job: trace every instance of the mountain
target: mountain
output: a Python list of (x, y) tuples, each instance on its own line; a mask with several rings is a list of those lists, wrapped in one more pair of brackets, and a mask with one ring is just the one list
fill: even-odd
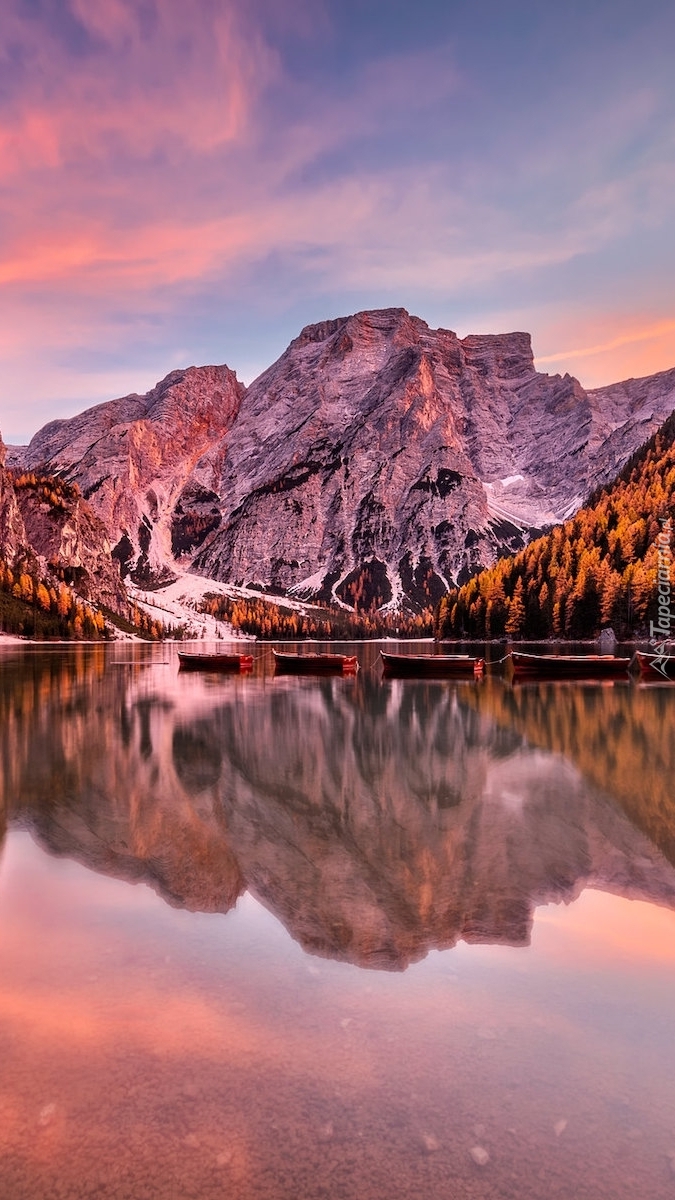
[[(574, 516), (514, 556), (505, 557), (441, 599), (436, 619), (439, 637), (498, 637), (505, 634), (516, 637), (545, 638), (552, 636), (581, 639), (598, 633), (602, 625), (610, 625), (621, 638), (646, 630), (650, 623), (659, 628), (659, 588), (670, 578), (670, 586), (675, 589), (675, 570), (670, 549), (675, 508), (675, 414), (633, 455), (613, 483), (598, 489)], [(669, 636), (670, 618), (664, 616), (663, 638)]]
[(6, 564), (11, 568), (27, 559), (30, 555), (23, 519), (20, 512), (12, 477), (5, 467), (7, 450), (0, 435), (0, 552)]
[(170, 582), (174, 556), (199, 544), (205, 534), (221, 522), (217, 496), (188, 481), (195, 464), (208, 449), (215, 449), (214, 462), (218, 462), (219, 447), (239, 408), (244, 389), (227, 366), (213, 366), (172, 372), (145, 396), (131, 395), (102, 404), (68, 420), (54, 420), (37, 433), (27, 448), (14, 448), (9, 461), (23, 468), (38, 468), (77, 484), (107, 528), (123, 573), (139, 584)]
[(403, 591), (420, 599), (424, 583), (433, 597), (525, 540), (518, 530), (548, 522), (575, 508), (599, 478), (616, 473), (616, 441), (633, 449), (655, 427), (653, 414), (669, 413), (675, 403), (675, 371), (644, 402), (628, 389), (606, 401), (601, 391), (592, 399), (575, 379), (545, 376), (535, 372), (529, 335), (474, 336), (461, 339), (396, 309), (366, 313), (305, 328), (280, 359), (250, 387), (230, 433), (223, 472), (208, 483), (227, 503), (226, 520), (195, 558), (195, 569), (222, 580), (270, 582), (276, 588), (350, 601), (356, 588), (386, 601)]
[[(77, 486), (31, 472), (11, 472), (5, 466), (6, 449), (0, 437), (0, 560), (21, 586), (21, 575), (25, 580), (23, 599), (31, 598), (39, 582), (51, 586), (64, 582), (72, 591), (95, 607), (102, 605), (124, 616), (128, 614), (129, 606), (117, 565), (112, 558), (105, 525), (81, 495)], [(51, 603), (57, 608), (56, 592)], [(3, 568), (2, 585), (7, 584)], [(49, 608), (48, 597), (44, 605)]]
[(47, 469), (77, 483), (106, 524), (123, 571), (142, 584), (160, 584), (185, 566), (210, 578), (364, 607), (407, 599), (415, 605), (430, 603), (502, 554), (519, 550), (535, 531), (575, 511), (595, 485), (608, 481), (675, 407), (675, 370), (587, 392), (572, 376), (549, 376), (535, 371), (530, 336), (524, 333), (459, 337), (398, 309), (364, 312), (307, 326), (275, 363), (245, 390), (228, 367), (201, 367), (173, 373), (147, 394), (103, 404), (70, 420), (51, 423), (13, 456), (17, 464)]

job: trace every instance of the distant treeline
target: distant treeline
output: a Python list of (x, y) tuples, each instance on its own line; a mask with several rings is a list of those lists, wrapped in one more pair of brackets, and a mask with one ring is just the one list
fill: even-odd
[(264, 640), (312, 638), (326, 640), (370, 639), (384, 637), (414, 638), (431, 636), (433, 631), (433, 612), (431, 608), (419, 614), (391, 613), (382, 614), (375, 611), (354, 613), (334, 607), (313, 606), (301, 612), (279, 603), (259, 598), (231, 598), (220, 595), (206, 595), (201, 610), (229, 623), (236, 629)]
[[(675, 413), (632, 458), (613, 484), (598, 489), (576, 516), (541, 537), (514, 556), (503, 559), (443, 597), (437, 609), (436, 632), (441, 637), (582, 638), (596, 636), (602, 627), (610, 624), (620, 638), (646, 631), (658, 608), (658, 541), (663, 529), (662, 522), (675, 516)], [(670, 577), (675, 589), (675, 575), (671, 560)]]
[(91, 606), (78, 597), (66, 583), (41, 580), (28, 568), (13, 570), (0, 558), (0, 629), (4, 632), (40, 640), (56, 639), (81, 640), (108, 639), (111, 635), (110, 625), (150, 640), (179, 635), (181, 631), (175, 631), (152, 619), (136, 606), (132, 606), (128, 620), (109, 610)]
[(49, 638), (97, 639), (107, 636), (105, 618), (100, 611), (92, 609), (75, 595), (65, 583), (51, 584), (41, 580), (26, 570), (14, 572), (0, 559), (0, 620), (3, 631), (24, 636), (42, 639)]

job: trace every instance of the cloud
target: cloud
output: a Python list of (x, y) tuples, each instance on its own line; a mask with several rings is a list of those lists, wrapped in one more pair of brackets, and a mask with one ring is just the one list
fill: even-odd
[[(533, 147), (514, 155), (508, 169), (465, 148), (453, 161), (433, 153), (417, 162), (414, 141), (401, 162), (385, 154), (368, 162), (373, 140), (424, 126), (425, 112), (462, 117), (468, 88), (443, 47), (368, 63), (337, 95), (331, 88), (317, 96), (282, 76), (279, 61), (258, 32), (247, 31), (234, 10), (203, 4), (190, 11), (170, 0), (153, 7), (153, 22), (144, 26), (137, 3), (92, 4), (71, 0), (71, 12), (91, 41), (82, 61), (52, 59), (39, 38), (32, 50), (43, 69), (0, 126), (0, 157), (11, 174), (2, 204), (6, 231), (0, 284), (89, 289), (116, 286), (137, 290), (226, 275), (234, 265), (260, 263), (272, 252), (329, 286), (352, 289), (454, 289), (563, 264), (595, 250), (663, 208), (667, 170), (660, 158), (619, 179), (582, 180), (542, 218), (532, 220), (531, 205), (543, 208), (550, 191), (557, 187), (561, 163), (532, 172)], [(508, 191), (523, 172), (529, 180), (530, 198), (522, 205)], [(65, 77), (54, 104), (46, 103), (56, 72)], [(635, 106), (635, 121), (646, 119), (654, 106), (643, 101)], [(275, 113), (267, 94), (272, 85), (284, 99)]]
[(610, 352), (623, 347), (654, 340), (661, 337), (665, 334), (675, 332), (675, 320), (658, 321), (654, 326), (630, 331), (606, 342), (580, 348), (567, 350), (538, 357), (538, 364), (549, 364), (572, 358), (579, 359), (591, 357)]
[(140, 217), (126, 227), (112, 227), (96, 214), (63, 214), (49, 227), (30, 226), (0, 264), (0, 284), (57, 286), (63, 280), (74, 292), (113, 288), (137, 291), (227, 275), (242, 263), (257, 263), (274, 253), (294, 262), (295, 271), (320, 274), (339, 287), (360, 288), (449, 290), (492, 280), (500, 274), (527, 271), (566, 261), (583, 252), (595, 235), (592, 228), (571, 228), (555, 235), (511, 227), (508, 231), (497, 207), (454, 193), (446, 171), (433, 166), (419, 171), (385, 170), (316, 183), (293, 191), (280, 186), (269, 194), (252, 187), (248, 202), (227, 215), (213, 214), (209, 204), (202, 213), (176, 214), (170, 219)]
[[(50, 371), (25, 349), (34, 341), (50, 352), (54, 396), (75, 395), (76, 354), (82, 353), (82, 379), (90, 379), (92, 350), (98, 343), (121, 353), (135, 329), (138, 362), (174, 361), (176, 341), (195, 357), (179, 330), (190, 325), (196, 292), (216, 308), (246, 294), (250, 326), (262, 343), (261, 314), (269, 311), (270, 286), (276, 287), (279, 308), (294, 306), (317, 320), (328, 305), (416, 304), (421, 316), (441, 308), (441, 322), (465, 325), (475, 307), (504, 312), (504, 323), (529, 326), (553, 363), (556, 345), (581, 345), (581, 362), (595, 363), (593, 346), (625, 334), (585, 333), (581, 320), (561, 321), (560, 312), (580, 311), (580, 264), (598, 262), (601, 254), (636, 258), (633, 238), (663, 233), (675, 188), (673, 115), (658, 79), (611, 79), (591, 108), (575, 77), (561, 70), (535, 105), (526, 90), (529, 48), (522, 46), (523, 69), (516, 82), (507, 72), (499, 90), (483, 60), (483, 33), (476, 25), (469, 51), (457, 41), (388, 45), (386, 51), (330, 57), (334, 13), (328, 3), (213, 0), (47, 0), (30, 6), (7, 0), (0, 51), (0, 322), (5, 378), (11, 366), (12, 397), (27, 394), (21, 375), (37, 395)], [(638, 295), (625, 327), (635, 328), (648, 305)], [(614, 315), (612, 285), (592, 302)], [(555, 296), (559, 315), (543, 315), (543, 290)], [(646, 269), (627, 260), (626, 276), (633, 279)], [(219, 362), (225, 353), (215, 344), (206, 354)]]
[[(551, 160), (533, 170), (536, 147), (513, 146), (508, 165), (475, 149), (459, 131), (465, 122), (473, 86), (454, 65), (446, 46), (388, 55), (357, 68), (345, 82), (334, 79), (322, 90), (284, 74), (278, 55), (232, 5), (204, 2), (189, 7), (174, 0), (139, 5), (138, 0), (70, 0), (69, 15), (85, 42), (76, 55), (39, 22), (15, 19), (16, 34), (29, 67), (14, 84), (11, 102), (0, 109), (0, 159), (7, 183), (1, 207), (5, 232), (0, 284), (92, 289), (102, 286), (152, 287), (227, 273), (232, 264), (261, 262), (273, 251), (316, 277), (322, 263), (327, 286), (354, 288), (453, 288), (567, 262), (629, 229), (648, 189), (654, 205), (664, 193), (663, 164), (652, 165), (653, 182), (649, 188), (646, 168), (625, 180), (581, 180), (545, 217), (532, 220), (532, 203), (542, 208), (565, 163)], [(621, 121), (630, 134), (653, 113), (655, 98), (641, 96), (639, 104), (624, 100)], [(585, 160), (599, 129), (614, 150), (618, 130), (605, 115), (595, 117)], [(445, 149), (423, 147), (430, 128), (444, 121), (448, 128)], [(531, 193), (524, 204), (509, 191), (525, 175)]]
[(675, 364), (675, 319), (662, 319), (654, 312), (640, 311), (637, 303), (631, 304), (629, 299), (624, 310), (608, 305), (599, 313), (585, 306), (565, 313), (552, 313), (544, 317), (538, 341), (541, 347), (561, 342), (571, 348), (537, 355), (535, 346), (535, 364), (538, 370), (552, 369), (558, 373), (568, 372), (578, 378), (584, 386), (591, 389), (628, 378), (638, 378), (671, 369)]
[(232, 4), (185, 4), (177, 0), (160, 0), (146, 6), (131, 0), (72, 0), (68, 8), (71, 24), (80, 31), (84, 44), (77, 52), (42, 21), (19, 16), (22, 7), (14, 5), (4, 37), (5, 59), (10, 47), (25, 66), (11, 75), (4, 103), (0, 107), (0, 165), (5, 176), (26, 171), (82, 168), (122, 158), (178, 158), (187, 151), (207, 153), (243, 138), (258, 91), (275, 77), (275, 55)]

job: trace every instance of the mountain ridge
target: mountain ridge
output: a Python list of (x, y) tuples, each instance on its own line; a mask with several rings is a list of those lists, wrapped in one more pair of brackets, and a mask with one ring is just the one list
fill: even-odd
[(433, 328), (401, 307), (368, 311), (306, 325), (278, 359), (245, 389), (228, 366), (192, 367), (172, 372), (144, 397), (133, 394), (43, 427), (27, 446), (9, 451), (11, 463), (52, 471), (79, 486), (105, 524), (123, 573), (144, 586), (159, 586), (187, 568), (220, 581), (354, 605), (427, 605), (504, 554), (521, 549), (534, 531), (575, 511), (594, 487), (610, 480), (675, 407), (675, 370), (588, 391), (573, 377), (537, 373), (529, 333), (472, 334), (460, 339), (453, 331)]
[(630, 638), (652, 627), (659, 611), (661, 585), (675, 586), (675, 566), (659, 546), (670, 545), (672, 524), (675, 517), (675, 413), (633, 454), (610, 484), (598, 486), (585, 504), (568, 519), (512, 557), (506, 556), (459, 588), (452, 589), (441, 599), (436, 616), (437, 636), (546, 638), (550, 637), (581, 638), (598, 634), (603, 625), (611, 626), (620, 638)]

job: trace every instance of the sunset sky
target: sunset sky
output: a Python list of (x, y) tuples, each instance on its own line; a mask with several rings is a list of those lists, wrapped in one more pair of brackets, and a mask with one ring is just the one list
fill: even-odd
[(226, 361), (247, 383), (279, 354), (304, 324), (370, 307), (400, 306), (460, 334), (529, 329), (540, 370), (573, 373), (588, 387), (675, 366), (675, 7), (670, 0), (570, 0), (556, 5), (530, 0), (2, 0), (0, 16), (0, 429), (6, 441), (24, 441), (46, 421), (131, 390), (143, 392), (174, 367)]

